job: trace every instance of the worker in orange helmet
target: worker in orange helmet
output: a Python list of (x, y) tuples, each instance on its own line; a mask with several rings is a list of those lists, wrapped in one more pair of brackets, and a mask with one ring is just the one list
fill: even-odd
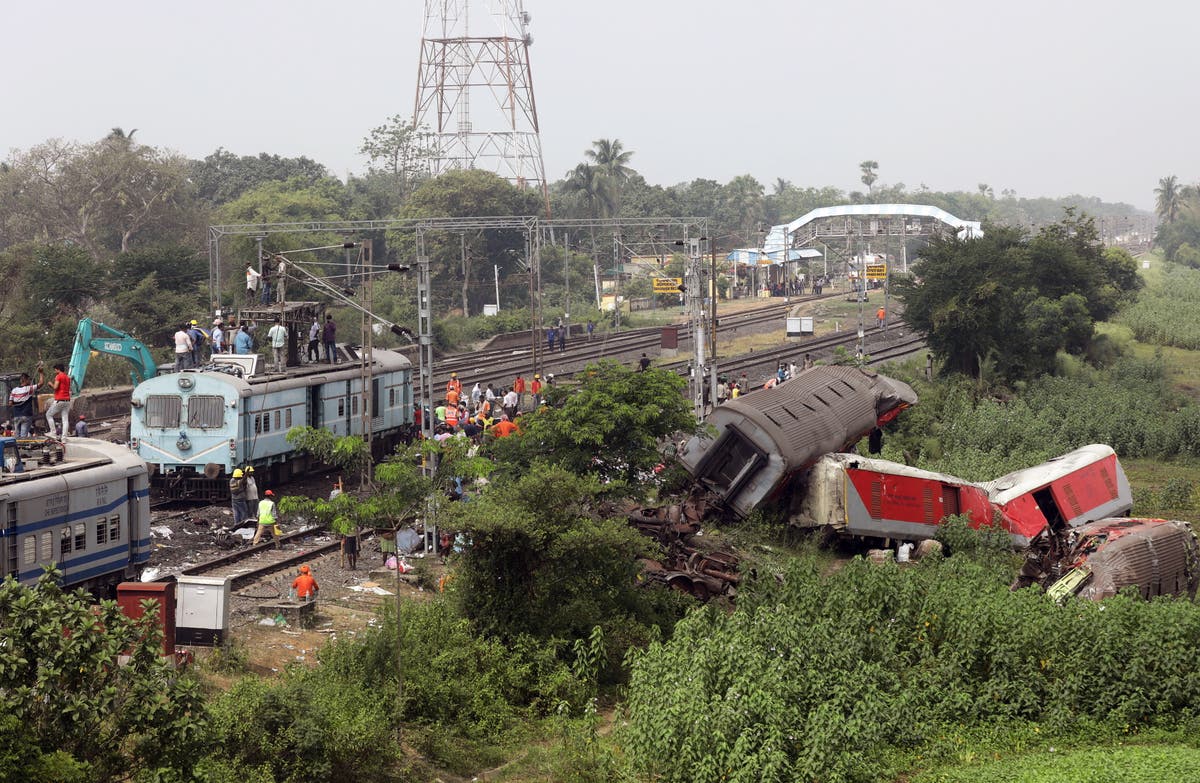
[(462, 393), (462, 388), (461, 381), (458, 380), (456, 372), (452, 372), (450, 379), (447, 383), (446, 388), (447, 392), (453, 390), (455, 394), (455, 400), (456, 404)]
[(310, 567), (307, 565), (301, 565), (299, 574), (292, 584), (292, 588), (294, 589), (299, 600), (307, 602), (315, 600), (319, 587), (317, 582), (310, 572)]

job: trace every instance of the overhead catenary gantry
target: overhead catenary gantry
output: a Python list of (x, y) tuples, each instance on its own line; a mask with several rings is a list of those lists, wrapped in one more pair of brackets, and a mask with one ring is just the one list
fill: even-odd
[[(358, 238), (369, 232), (387, 231), (412, 234), (417, 257), (413, 260), (418, 273), (418, 296), (424, 295), (425, 309), (418, 301), (418, 340), (421, 346), (420, 393), (424, 400), (435, 399), (432, 384), (432, 290), (425, 247), (427, 236), (436, 233), (460, 234), (472, 231), (508, 230), (521, 232), (524, 240), (523, 273), (529, 276), (532, 323), (530, 347), (532, 373), (542, 373), (543, 343), (540, 337), (543, 327), (541, 292), (541, 258), (543, 246), (567, 241), (568, 236), (588, 237), (592, 244), (593, 267), (599, 291), (599, 271), (601, 252), (611, 241), (613, 269), (618, 286), (623, 268), (622, 256), (644, 250), (668, 256), (691, 241), (708, 236), (708, 217), (672, 217), (548, 220), (535, 216), (481, 216), (404, 219), (315, 221), (213, 225), (208, 228), (209, 258), (209, 290), (214, 315), (223, 313), (222, 281), (229, 274), (222, 253), (223, 242), (228, 238), (242, 237), (257, 239), (259, 246), (273, 235), (321, 233), (349, 238)], [(298, 264), (292, 273), (304, 272)]]

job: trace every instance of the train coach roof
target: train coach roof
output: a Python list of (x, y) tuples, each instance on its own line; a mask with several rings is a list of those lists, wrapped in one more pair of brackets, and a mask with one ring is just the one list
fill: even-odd
[(32, 460), (26, 461), (27, 469), (20, 473), (0, 473), (0, 487), (105, 465), (115, 465), (121, 468), (136, 468), (145, 469), (145, 463), (140, 457), (125, 446), (101, 440), (86, 438), (69, 438), (65, 444), (64, 461), (47, 465), (34, 465)]
[[(241, 397), (248, 396), (256, 390), (265, 391), (279, 391), (295, 388), (306, 388), (318, 382), (356, 379), (361, 376), (361, 364), (357, 362), (348, 362), (332, 366), (322, 364), (315, 368), (309, 365), (298, 368), (289, 368), (285, 374), (260, 374), (247, 378), (239, 378), (232, 374), (213, 371), (201, 371), (188, 374), (204, 379), (205, 383), (211, 382), (222, 383), (235, 388)], [(372, 367), (375, 372), (391, 372), (411, 368), (411, 361), (404, 355), (391, 350), (375, 349)], [(145, 387), (152, 389), (169, 385), (173, 388), (175, 383), (170, 379), (177, 379), (182, 373), (167, 373), (140, 383), (134, 392)]]
[(1089, 465), (1115, 455), (1114, 450), (1110, 446), (1102, 444), (1089, 444), (1035, 466), (1014, 471), (983, 485), (995, 502), (1005, 504), (1017, 497), (1034, 491)]
[(770, 435), (785, 461), (793, 469), (809, 463), (822, 454), (840, 450), (872, 429), (879, 417), (903, 405), (914, 405), (918, 399), (915, 392), (905, 383), (857, 367), (819, 366), (805, 371), (785, 383), (725, 403), (715, 409), (709, 420), (713, 424), (734, 423), (740, 418), (748, 419)]
[(927, 479), (949, 484), (967, 486), (967, 485), (982, 486), (975, 482), (971, 482), (956, 476), (926, 470), (903, 464), (880, 459), (868, 458), (852, 453), (831, 453), (822, 456), (820, 460), (834, 462), (848, 468), (899, 476)]

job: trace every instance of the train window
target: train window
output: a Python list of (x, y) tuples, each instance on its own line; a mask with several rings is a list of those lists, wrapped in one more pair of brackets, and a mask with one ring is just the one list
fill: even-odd
[(200, 428), (218, 428), (224, 425), (224, 410), (225, 402), (223, 397), (214, 395), (198, 395), (190, 398), (188, 404), (188, 426)]
[(24, 542), (23, 564), (27, 565), (32, 564), (36, 561), (36, 535), (26, 535)]
[(274, 426), (275, 430), (281, 429), (281, 419), (282, 415), (280, 410), (276, 410), (274, 414)]
[(64, 527), (60, 534), (60, 557), (64, 558), (71, 553), (72, 536), (70, 527)]
[(181, 398), (176, 395), (149, 395), (146, 404), (145, 423), (147, 427), (164, 428), (173, 428), (179, 426), (181, 410)]
[(108, 524), (107, 519), (102, 517), (96, 523), (96, 536), (97, 544), (100, 545), (105, 544), (107, 540)]
[(121, 519), (119, 514), (116, 514), (109, 518), (109, 540), (113, 542), (119, 541), (121, 537)]
[(86, 549), (86, 523), (77, 523), (74, 527), (74, 549), (78, 551)]
[(380, 414), (379, 408), (381, 396), (380, 385), (380, 380), (376, 378), (371, 380), (371, 410), (370, 414), (372, 418), (378, 418)]
[(254, 430), (255, 434), (261, 433), (261, 417), (257, 414), (253, 417), (254, 423)]
[(53, 558), (52, 541), (53, 543), (52, 534), (49, 530), (41, 534), (40, 543), (40, 560), (49, 563)]
[(288, 408), (285, 413), (285, 424), (286, 428), (290, 429), (293, 425), (293, 416), (292, 409)]
[(345, 398), (338, 398), (338, 410), (337, 414), (339, 418), (345, 415)]
[(359, 410), (359, 399), (357, 395), (354, 395), (351, 399), (351, 415), (357, 415)]
[(389, 398), (388, 407), (395, 407), (396, 403), (396, 391), (395, 387), (389, 387)]
[(261, 430), (263, 433), (270, 432), (271, 428), (270, 425), (270, 412), (266, 412), (261, 415), (262, 424), (261, 425)]

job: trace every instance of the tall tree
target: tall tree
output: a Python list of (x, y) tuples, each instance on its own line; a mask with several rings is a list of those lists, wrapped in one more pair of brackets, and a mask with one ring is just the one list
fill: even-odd
[[(516, 230), (501, 230), (482, 233), (473, 231), (429, 234), (426, 238), (427, 253), (431, 259), (435, 300), (444, 305), (451, 301), (445, 294), (456, 283), (464, 313), (478, 312), (484, 302), (491, 300), (478, 293), (472, 298), (472, 284), (480, 284), (477, 289), (487, 292), (486, 282), (491, 278), (492, 264), (509, 268), (515, 259), (507, 251), (524, 252), (523, 234)], [(524, 215), (534, 215), (541, 211), (539, 194), (532, 190), (519, 188), (493, 173), (481, 170), (453, 170), (422, 183), (408, 200), (401, 212), (401, 217), (413, 218)], [(388, 240), (402, 248), (411, 246), (411, 235), (398, 235)]]
[(12, 156), (0, 192), (0, 234), (49, 241), (66, 240), (84, 247), (94, 262), (105, 263), (114, 253), (129, 251), (138, 241), (156, 241), (168, 236), (174, 238), (197, 227), (192, 188), (187, 177), (187, 161), (174, 153), (135, 143), (131, 134), (114, 132), (101, 141), (85, 145), (54, 139)]
[(595, 170), (601, 184), (599, 191), (600, 201), (604, 217), (613, 217), (619, 212), (622, 190), (626, 182), (635, 171), (628, 164), (634, 153), (625, 149), (621, 140), (604, 138), (593, 141), (592, 149), (585, 151), (585, 156)]
[(257, 155), (240, 156), (221, 147), (202, 160), (189, 162), (189, 175), (196, 188), (198, 197), (212, 205), (223, 205), (235, 200), (245, 193), (269, 182), (299, 181), (305, 188), (332, 176), (326, 167), (307, 157), (288, 158), (264, 152)]
[(1161, 220), (1167, 223), (1173, 223), (1176, 219), (1181, 203), (1181, 193), (1176, 176), (1172, 175), (1159, 179), (1159, 187), (1155, 188), (1156, 200), (1156, 211)]
[(994, 366), (1000, 380), (1013, 381), (1052, 371), (1057, 350), (1081, 353), (1091, 340), (1094, 322), (1108, 317), (1123, 303), (1134, 297), (1141, 283), (1130, 258), (1104, 253), (1092, 220), (1069, 213), (1064, 220), (1046, 227), (1030, 239), (1019, 229), (988, 225), (982, 238), (961, 239), (956, 236), (936, 238), (927, 246), (913, 267), (914, 277), (895, 281), (898, 296), (905, 306), (905, 321), (924, 335), (933, 351), (950, 370), (978, 377), (984, 365)]
[(411, 122), (399, 115), (394, 115), (382, 125), (373, 128), (363, 140), (358, 152), (367, 158), (369, 172), (385, 175), (394, 189), (399, 205), (430, 173), (429, 163), (433, 151), (430, 133), (424, 129), (419, 129)]
[(860, 179), (868, 188), (868, 193), (873, 192), (873, 184), (877, 181), (878, 177), (877, 172), (879, 165), (875, 160), (865, 160), (860, 163), (861, 178)]

